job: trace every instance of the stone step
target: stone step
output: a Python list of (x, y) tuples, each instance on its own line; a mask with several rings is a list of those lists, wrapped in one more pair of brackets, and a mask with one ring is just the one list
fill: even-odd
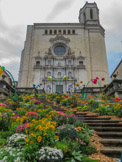
[(111, 139), (109, 138), (117, 139), (121, 139), (122, 137), (122, 132), (97, 132), (98, 135), (103, 138), (108, 138)]
[[(84, 123), (119, 123), (120, 121), (119, 120), (85, 120)], [(122, 122), (122, 121), (121, 122)]]
[(89, 123), (88, 125), (93, 128), (96, 127), (122, 127), (122, 123)]
[(76, 112), (76, 115), (85, 115), (89, 113), (81, 113), (83, 112), (79, 113)]
[(98, 117), (98, 115), (77, 115), (75, 116), (82, 117), (90, 117), (91, 118)]
[(112, 147), (110, 146), (118, 147), (122, 147), (122, 139), (102, 139), (100, 142), (105, 146), (107, 146)]
[(122, 147), (118, 148), (115, 147), (111, 148), (105, 147), (107, 148), (102, 149), (101, 152), (102, 153), (106, 155), (111, 157), (118, 158), (120, 159), (121, 157)]
[(105, 132), (109, 132), (107, 131), (112, 132), (116, 132), (114, 131), (118, 132), (122, 132), (122, 127), (94, 127), (92, 128), (96, 131), (102, 132), (100, 131)]
[(79, 120), (110, 120), (112, 118), (105, 118), (93, 117), (92, 118), (90, 117), (84, 116), (86, 117), (79, 117), (78, 116)]

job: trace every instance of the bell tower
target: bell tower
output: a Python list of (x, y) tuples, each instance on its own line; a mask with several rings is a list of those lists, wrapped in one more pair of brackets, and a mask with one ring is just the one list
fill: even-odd
[(95, 2), (93, 3), (89, 3), (87, 1), (83, 8), (80, 9), (79, 14), (79, 22), (82, 24), (99, 24), (99, 10), (96, 3)]

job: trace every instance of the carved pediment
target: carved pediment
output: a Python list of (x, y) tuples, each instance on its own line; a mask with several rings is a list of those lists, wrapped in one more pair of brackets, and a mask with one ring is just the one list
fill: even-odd
[(61, 41), (65, 42), (66, 44), (70, 42), (70, 39), (68, 38), (66, 38), (62, 35), (58, 35), (54, 38), (52, 38), (49, 40), (52, 44), (53, 43)]
[(82, 56), (80, 56), (76, 58), (78, 59), (76, 60), (84, 60), (86, 58)]

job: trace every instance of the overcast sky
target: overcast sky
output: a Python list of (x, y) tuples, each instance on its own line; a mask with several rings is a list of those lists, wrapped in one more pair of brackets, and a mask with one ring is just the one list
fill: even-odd
[[(86, 1), (84, 0), (0, 0), (0, 65), (5, 67), (12, 73), (16, 80), (18, 79), (21, 51), (24, 46), (27, 25), (32, 25), (33, 23), (52, 22), (78, 22), (79, 11), (84, 5)], [(100, 22), (106, 31), (105, 39), (106, 43), (106, 49), (108, 61), (109, 71), (109, 76), (111, 74), (122, 58), (122, 0), (96, 0), (96, 2), (100, 11)], [(93, 0), (89, 0), (88, 2), (94, 2)]]

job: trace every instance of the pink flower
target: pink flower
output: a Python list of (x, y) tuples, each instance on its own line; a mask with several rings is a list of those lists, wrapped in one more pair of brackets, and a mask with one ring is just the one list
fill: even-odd
[(84, 144), (82, 141), (81, 144)]
[(31, 111), (33, 112), (27, 112), (25, 115), (29, 117), (33, 117), (34, 116), (38, 117), (38, 113)]
[(103, 81), (106, 79), (104, 78), (100, 79)]
[(97, 79), (93, 79), (92, 82), (92, 83), (97, 84)]
[(30, 99), (36, 99), (34, 97), (30, 97)]
[(8, 148), (8, 146), (4, 146), (4, 148)]
[(100, 78), (96, 77), (97, 80)]
[(35, 103), (40, 103), (40, 101), (38, 100), (36, 100)]
[(0, 103), (0, 106), (2, 106), (6, 107), (7, 105), (3, 103)]
[(77, 142), (78, 140), (78, 138), (74, 138), (76, 139)]

